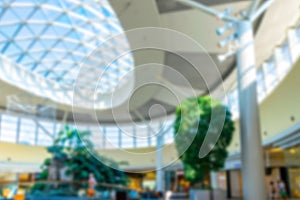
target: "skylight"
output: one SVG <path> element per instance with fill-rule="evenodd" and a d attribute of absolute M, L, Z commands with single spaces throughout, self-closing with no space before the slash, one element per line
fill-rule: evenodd
<path fill-rule="evenodd" d="M 121 80 L 128 72 L 132 70 L 134 65 L 132 55 L 129 54 L 119 57 L 118 52 L 130 49 L 126 36 L 118 37 L 118 41 L 110 38 L 124 32 L 115 14 L 107 0 L 96 1 L 92 0 L 66 0 L 62 1 L 52 0 L 5 0 L 0 3 L 0 55 L 8 59 L 17 66 L 28 72 L 62 87 L 66 94 L 70 93 L 73 89 L 75 81 L 78 85 L 88 85 L 93 88 L 99 93 L 109 93 L 113 92 Z M 33 86 L 23 86 L 29 82 L 25 80 L 21 80 L 14 84 L 40 96 L 48 92 L 43 90 L 43 94 L 39 94 Z M 78 72 L 83 65 L 86 69 L 84 72 L 84 78 L 77 79 Z M 49 90 L 49 87 L 38 86 L 45 90 Z M 53 86 L 52 97 L 55 92 L 55 87 Z M 60 98 L 55 100 L 62 101 Z"/>

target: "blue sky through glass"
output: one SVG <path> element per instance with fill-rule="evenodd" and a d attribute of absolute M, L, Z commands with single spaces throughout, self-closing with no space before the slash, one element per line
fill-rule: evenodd
<path fill-rule="evenodd" d="M 90 0 L 71 1 L 67 0 L 63 1 L 51 0 L 20 0 L 16 1 L 12 0 L 8 0 L 0 3 L 0 49 L 1 53 L 22 67 L 40 76 L 63 84 L 73 82 L 80 68 L 80 63 L 84 60 L 104 42 L 112 36 L 123 33 L 123 29 L 109 3 L 105 0 L 98 1 Z M 100 58 L 95 62 L 93 67 L 106 70 L 105 79 L 112 80 L 104 85 L 93 83 L 99 92 L 108 92 L 113 90 L 118 83 L 118 79 L 113 78 L 116 76 L 122 77 L 132 69 L 134 64 L 133 59 L 131 54 L 124 56 L 113 63 L 113 68 L 105 65 L 111 62 L 105 61 L 118 57 L 118 48 L 129 50 L 129 45 L 125 36 L 122 41 L 109 40 L 108 43 L 100 47 L 109 56 L 96 55 Z M 124 41 L 126 45 L 123 45 Z"/>

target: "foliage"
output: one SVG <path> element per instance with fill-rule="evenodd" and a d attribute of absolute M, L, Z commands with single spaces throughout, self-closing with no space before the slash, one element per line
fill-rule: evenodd
<path fill-rule="evenodd" d="M 202 182 L 207 174 L 212 170 L 217 170 L 223 167 L 228 154 L 226 147 L 230 144 L 234 130 L 234 125 L 232 120 L 230 111 L 225 106 L 220 104 L 219 102 L 208 97 L 188 98 L 179 105 L 176 111 L 176 119 L 174 125 L 175 139 L 176 147 L 184 166 L 185 178 L 193 184 Z M 208 131 L 215 131 L 213 128 L 209 130 L 209 126 L 213 124 L 223 124 L 222 122 L 224 122 L 223 128 L 221 129 L 221 134 L 216 143 L 211 149 L 207 155 L 202 158 L 199 158 L 199 152 L 201 147 L 203 146 L 205 137 L 214 133 Z M 217 114 L 212 120 L 212 112 L 216 112 Z M 222 111 L 225 115 L 225 121 L 222 117 Z"/>
<path fill-rule="evenodd" d="M 54 166 L 56 173 L 55 180 L 61 180 L 61 176 L 60 172 L 62 168 L 67 168 L 65 175 L 72 177 L 72 181 L 87 181 L 90 173 L 93 173 L 95 178 L 98 183 L 107 183 L 125 185 L 127 184 L 127 176 L 121 171 L 115 170 L 118 166 L 117 163 L 110 159 L 104 157 L 100 155 L 96 152 L 92 143 L 89 139 L 90 133 L 89 131 L 79 131 L 76 129 L 72 129 L 68 126 L 65 126 L 65 129 L 59 132 L 57 137 L 54 141 L 53 145 L 47 148 L 47 150 L 52 156 L 51 158 L 47 158 L 44 162 L 42 166 L 43 170 L 39 179 L 44 180 L 49 179 L 49 168 Z M 46 187 L 44 186 L 35 186 L 35 188 Z"/>

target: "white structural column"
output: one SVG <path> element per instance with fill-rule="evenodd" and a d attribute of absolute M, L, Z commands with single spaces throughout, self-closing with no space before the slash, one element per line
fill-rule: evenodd
<path fill-rule="evenodd" d="M 212 189 L 218 189 L 218 176 L 216 172 L 212 171 L 210 173 L 210 180 Z"/>
<path fill-rule="evenodd" d="M 264 178 L 265 177 L 264 168 L 263 152 L 261 140 L 259 115 L 257 98 L 256 83 L 256 76 L 255 55 L 253 31 L 252 24 L 261 14 L 265 12 L 274 1 L 275 0 L 267 0 L 263 2 L 261 6 L 257 8 L 260 1 L 256 0 L 253 0 L 248 10 L 247 14 L 241 18 L 230 17 L 231 9 L 220 12 L 193 0 L 175 0 L 188 5 L 197 8 L 226 22 L 234 23 L 235 33 L 238 37 L 237 58 L 239 99 L 240 117 L 241 150 L 242 158 L 243 193 L 244 200 L 264 200 L 267 198 Z M 233 37 L 226 38 L 225 42 L 223 46 L 232 42 L 232 38 L 236 39 L 236 35 Z M 222 35 L 228 28 L 216 30 L 218 35 Z M 228 54 L 233 56 L 233 53 Z"/>
<path fill-rule="evenodd" d="M 244 200 L 267 200 L 264 176 L 265 178 L 264 167 L 263 152 L 261 140 L 259 114 L 256 87 L 256 78 L 255 55 L 252 22 L 247 20 L 241 20 L 236 23 L 236 33 L 238 34 L 240 47 L 237 53 L 239 97 L 240 119 L 240 132 L 241 144 L 242 168 Z"/>
<path fill-rule="evenodd" d="M 164 136 L 162 129 L 159 134 L 158 132 L 157 136 L 157 140 L 156 159 L 156 190 L 159 191 L 164 191 L 164 180 L 163 163 L 163 151 L 162 151 L 164 140 L 163 136 Z"/>

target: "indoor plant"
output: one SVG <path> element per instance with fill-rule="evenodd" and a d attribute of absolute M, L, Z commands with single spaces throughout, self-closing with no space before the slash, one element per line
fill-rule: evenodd
<path fill-rule="evenodd" d="M 80 131 L 65 125 L 65 128 L 59 132 L 53 144 L 46 149 L 51 155 L 51 157 L 46 159 L 43 164 L 39 180 L 49 180 L 54 182 L 46 183 L 39 183 L 34 185 L 32 189 L 32 194 L 40 196 L 72 196 L 77 195 L 79 188 L 86 188 L 88 178 L 90 173 L 93 173 L 98 183 L 104 183 L 122 185 L 126 185 L 128 179 L 124 172 L 116 170 L 117 166 L 117 163 L 98 154 L 89 138 L 91 134 L 89 131 Z M 50 171 L 51 167 L 55 173 L 50 176 Z M 67 181 L 67 182 L 58 183 L 60 181 Z"/>
<path fill-rule="evenodd" d="M 174 125 L 175 139 L 176 147 L 182 162 L 183 162 L 185 179 L 189 181 L 194 189 L 208 189 L 210 185 L 206 185 L 204 181 L 211 170 L 215 171 L 224 167 L 224 164 L 228 154 L 226 147 L 230 144 L 234 130 L 234 124 L 231 118 L 231 114 L 227 107 L 226 107 L 217 101 L 209 97 L 196 97 L 184 100 L 178 107 L 176 111 L 176 119 Z M 216 134 L 219 129 L 220 136 L 216 138 L 214 143 L 209 145 L 210 149 L 203 155 L 199 157 L 199 152 L 203 145 L 206 137 L 211 134 Z M 191 190 L 191 200 L 196 196 L 195 190 Z M 203 193 L 203 199 L 206 199 L 210 197 L 204 198 L 204 191 Z M 212 118 L 212 113 L 216 114 Z M 206 195 L 207 197 L 207 191 L 205 191 Z M 213 127 L 218 126 L 220 127 Z"/>

